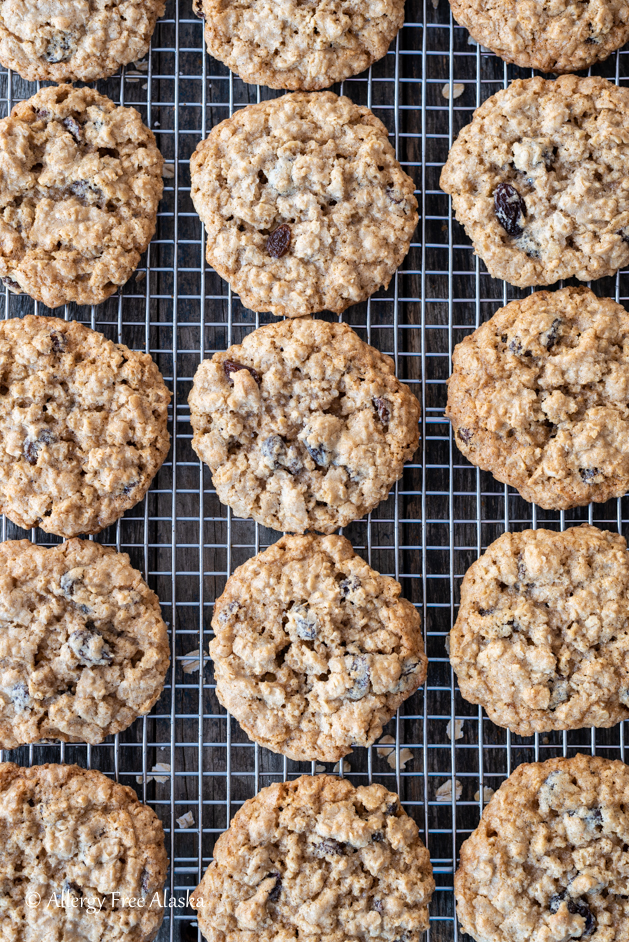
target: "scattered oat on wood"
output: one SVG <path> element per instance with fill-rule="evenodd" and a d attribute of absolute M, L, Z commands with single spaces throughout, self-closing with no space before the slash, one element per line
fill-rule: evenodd
<path fill-rule="evenodd" d="M 452 781 L 449 779 L 438 788 L 436 792 L 436 800 L 439 802 L 451 802 L 452 798 Z M 460 800 L 462 793 L 462 784 L 457 780 L 455 780 L 455 794 L 456 800 Z"/>
<path fill-rule="evenodd" d="M 200 653 L 198 649 L 195 649 L 181 658 L 182 664 L 182 669 L 184 674 L 190 674 L 199 670 L 200 668 Z M 203 659 L 204 667 L 210 657 L 206 655 Z"/>
<path fill-rule="evenodd" d="M 382 738 L 377 744 L 377 755 L 382 758 L 387 758 L 391 753 L 395 744 L 395 740 L 393 736 L 387 735 Z M 380 748 L 385 745 L 389 748 Z"/>
<path fill-rule="evenodd" d="M 337 774 L 341 772 L 345 773 L 349 773 L 351 770 L 350 764 L 345 760 L 339 760 L 334 767 L 333 772 Z"/>
<path fill-rule="evenodd" d="M 168 782 L 170 778 L 170 775 L 156 774 L 155 773 L 171 773 L 171 768 L 170 764 L 160 762 L 153 766 L 151 773 L 147 775 L 146 780 L 147 784 L 152 780 L 164 784 Z M 143 784 L 143 778 L 141 775 L 136 777 L 136 782 L 139 784 Z"/>
<path fill-rule="evenodd" d="M 174 169 L 174 164 L 170 163 L 165 163 L 163 167 L 163 178 L 168 179 L 174 179 L 175 174 Z"/>
<path fill-rule="evenodd" d="M 454 741 L 457 741 L 463 738 L 463 721 L 456 719 L 454 727 Z M 450 720 L 447 725 L 446 730 L 448 739 L 452 740 L 452 721 Z"/>
<path fill-rule="evenodd" d="M 178 818 L 176 818 L 176 822 L 180 828 L 185 829 L 194 826 L 195 820 L 192 812 L 188 810 L 185 814 Z"/>
<path fill-rule="evenodd" d="M 326 770 L 325 766 L 320 764 L 316 764 L 315 767 L 315 772 L 318 773 L 324 773 Z"/>
<path fill-rule="evenodd" d="M 414 758 L 412 751 L 406 747 L 400 750 L 400 769 L 404 771 L 406 764 Z M 396 769 L 396 754 L 394 749 L 388 757 L 387 762 L 392 769 Z"/>
<path fill-rule="evenodd" d="M 447 635 L 444 642 L 446 651 L 448 655 L 449 657 L 450 655 L 450 637 L 451 636 Z M 443 231 L 447 231 L 447 226 L 446 226 Z"/>
<path fill-rule="evenodd" d="M 135 280 L 137 282 L 142 282 L 146 277 L 146 272 L 144 271 L 139 271 L 136 273 Z"/>
<path fill-rule="evenodd" d="M 491 799 L 495 793 L 493 789 L 486 785 L 483 788 L 483 804 L 487 804 Z M 480 801 L 480 789 L 474 793 L 474 801 Z"/>
<path fill-rule="evenodd" d="M 452 96 L 453 100 L 459 98 L 463 93 L 466 87 L 461 83 L 454 83 L 452 87 Z M 450 100 L 450 87 L 449 82 L 442 87 L 441 94 L 446 100 Z"/>
<path fill-rule="evenodd" d="M 142 60 L 133 63 L 134 67 L 141 72 L 147 72 L 148 70 L 149 64 L 147 60 Z"/>

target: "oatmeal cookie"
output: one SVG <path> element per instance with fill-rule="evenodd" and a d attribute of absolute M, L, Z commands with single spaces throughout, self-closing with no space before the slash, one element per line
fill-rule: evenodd
<path fill-rule="evenodd" d="M 272 529 L 302 533 L 308 529 L 329 533 L 364 515 L 386 498 L 393 483 L 402 476 L 404 461 L 412 457 L 418 446 L 419 401 L 395 376 L 393 361 L 359 339 L 347 325 L 300 318 L 258 328 L 237 345 L 206 360 L 198 368 L 189 398 L 194 451 L 209 466 L 219 499 L 242 517 L 249 517 Z"/>
<path fill-rule="evenodd" d="M 560 532 L 543 529 L 504 533 L 485 552 L 466 572 L 461 589 L 461 605 L 455 626 L 450 633 L 450 657 L 464 699 L 484 707 L 492 721 L 524 737 L 544 731 L 578 729 L 586 726 L 607 727 L 629 718 L 629 557 L 624 537 L 586 524 Z"/>
<path fill-rule="evenodd" d="M 629 39 L 629 4 L 624 0 L 545 0 L 450 0 L 453 14 L 458 22 L 467 28 L 474 39 L 500 56 L 506 61 L 525 68 L 534 68 L 546 72 L 561 73 L 581 70 L 605 59 Z"/>
<path fill-rule="evenodd" d="M 392 942 L 397 939 L 419 942 L 428 925 L 428 906 L 434 887 L 429 855 L 420 838 L 417 825 L 401 808 L 398 797 L 380 785 L 355 787 L 347 781 L 326 774 L 270 785 L 243 805 L 215 846 L 214 858 L 190 902 L 198 912 L 198 924 L 207 942 L 245 942 L 254 938 L 262 942 L 287 939 L 355 940 L 359 942 Z"/>
<path fill-rule="evenodd" d="M 192 201 L 207 230 L 207 261 L 228 282 L 249 309 L 293 317 L 329 310 L 339 313 L 387 285 L 407 253 L 418 218 L 413 182 L 397 162 L 384 125 L 368 110 L 330 92 L 292 94 L 244 108 L 215 127 L 208 138 L 199 144 L 191 159 Z"/>
<path fill-rule="evenodd" d="M 24 540 L 0 543 L 0 748 L 9 749 L 44 738 L 95 744 L 128 727 L 137 716 L 148 713 L 160 696 L 169 662 L 169 646 L 166 627 L 161 617 L 158 599 L 131 565 L 127 556 L 93 542 L 75 540 L 47 549 Z"/>
<path fill-rule="evenodd" d="M 315 760 L 334 762 L 351 751 L 353 745 L 370 746 L 400 705 L 424 682 L 427 668 L 418 612 L 411 603 L 400 597 L 401 587 L 394 579 L 378 574 L 361 559 L 344 536 L 287 536 L 237 569 L 229 579 L 221 597 L 216 601 L 212 626 L 217 637 L 210 643 L 219 700 L 253 740 L 296 761 Z"/>
<path fill-rule="evenodd" d="M 168 866 L 162 825 L 150 807 L 140 803 L 133 789 L 115 783 L 101 773 L 71 765 L 46 765 L 22 768 L 12 763 L 0 764 L 0 884 L 3 890 L 0 911 L 0 936 L 3 940 L 42 939 L 64 942 L 81 939 L 91 942 L 150 942 L 157 934 L 165 911 L 163 888 Z"/>
<path fill-rule="evenodd" d="M 624 495 L 629 487 L 629 409 L 627 403 L 629 384 L 629 313 L 614 300 L 596 297 L 587 287 L 569 288 L 552 293 L 543 291 L 510 303 L 455 347 L 446 414 L 452 423 L 458 447 L 472 463 L 492 473 L 496 479 L 515 487 L 525 499 L 547 509 L 561 510 Z"/>
<path fill-rule="evenodd" d="M 77 322 L 31 315 L 0 322 L 0 511 L 24 529 L 39 526 L 47 532 L 67 537 L 100 532 L 143 498 L 168 452 L 167 410 L 170 396 L 159 370 L 148 354 L 134 352 Z"/>
<path fill-rule="evenodd" d="M 361 72 L 386 55 L 389 45 L 404 23 L 404 0 L 335 0 L 331 2 L 311 4 L 292 0 L 280 4 L 265 0 L 242 0 L 236 5 L 223 0 L 197 0 L 200 14 L 205 22 L 205 36 L 208 52 L 238 74 L 244 81 L 279 89 L 308 90 L 323 89 Z"/>
<path fill-rule="evenodd" d="M 100 304 L 126 282 L 137 266 L 155 231 L 158 205 L 162 194 L 162 158 L 153 136 L 134 109 L 120 107 L 90 88 L 48 87 L 16 106 L 0 125 L 0 279 L 13 293 L 24 293 L 52 308 L 71 302 L 82 304 Z"/>
<path fill-rule="evenodd" d="M 163 15 L 165 7 L 163 0 L 40 0 L 0 0 L 0 63 L 29 81 L 50 80 L 57 82 L 92 81 L 110 76 L 121 67 L 145 57 L 158 18 Z"/>
<path fill-rule="evenodd" d="M 629 189 L 626 184 L 629 161 L 629 88 L 616 86 L 603 78 L 564 76 L 554 81 L 538 77 L 514 82 L 490 98 L 475 112 L 472 122 L 462 130 L 451 150 L 440 179 L 442 189 L 451 194 L 454 211 L 491 275 L 520 287 L 549 284 L 574 276 L 583 281 L 611 275 L 629 262 Z"/>
<path fill-rule="evenodd" d="M 572 758 L 550 759 L 542 763 L 522 764 L 499 789 L 485 809 L 478 827 L 461 847 L 460 864 L 455 877 L 456 910 L 463 930 L 479 942 L 555 942 L 592 938 L 593 942 L 626 942 L 629 936 L 629 820 L 626 809 L 629 802 L 629 768 L 622 762 L 578 754 Z"/>

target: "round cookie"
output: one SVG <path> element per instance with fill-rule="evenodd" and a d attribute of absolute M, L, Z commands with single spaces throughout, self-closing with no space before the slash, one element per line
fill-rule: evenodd
<path fill-rule="evenodd" d="M 629 557 L 624 537 L 586 524 L 560 532 L 542 529 L 503 533 L 466 572 L 461 589 L 461 605 L 450 639 L 450 656 L 462 696 L 469 702 L 482 705 L 493 722 L 525 737 L 541 732 L 589 727 L 608 727 L 629 718 Z"/>
<path fill-rule="evenodd" d="M 167 410 L 170 396 L 159 370 L 148 354 L 134 352 L 77 322 L 31 315 L 0 322 L 0 511 L 22 528 L 40 527 L 47 532 L 67 537 L 100 532 L 143 498 L 168 452 Z"/>
<path fill-rule="evenodd" d="M 129 561 L 129 557 L 93 542 L 75 540 L 47 549 L 24 540 L 0 543 L 0 748 L 8 749 L 45 739 L 98 744 L 108 736 L 127 728 L 137 716 L 148 713 L 160 695 L 169 663 L 169 643 L 158 600 Z"/>
<path fill-rule="evenodd" d="M 362 942 L 392 942 L 396 939 L 418 942 L 428 926 L 428 905 L 435 887 L 429 855 L 420 838 L 417 825 L 401 808 L 398 797 L 380 785 L 355 787 L 348 782 L 326 774 L 270 785 L 244 804 L 215 845 L 214 858 L 189 903 L 198 911 L 198 924 L 207 942 L 245 942 L 253 938 L 266 942 L 279 939 L 316 938 Z"/>
<path fill-rule="evenodd" d="M 629 802 L 629 769 L 623 762 L 578 754 L 571 759 L 560 758 L 538 763 L 520 765 L 493 797 L 484 810 L 480 824 L 461 847 L 460 862 L 454 881 L 460 927 L 478 942 L 507 942 L 586 939 L 627 942 L 629 921 L 629 891 L 627 877 L 629 865 L 629 820 L 626 809 Z"/>
<path fill-rule="evenodd" d="M 625 0 L 565 0 L 558 4 L 546 0 L 450 0 L 453 14 L 458 22 L 467 28 L 476 41 L 492 50 L 506 61 L 522 67 L 557 73 L 579 71 L 605 59 L 629 39 L 629 6 Z"/>
<path fill-rule="evenodd" d="M 115 783 L 97 770 L 86 770 L 75 765 L 46 765 L 22 768 L 12 763 L 0 764 L 0 881 L 3 888 L 3 903 L 0 915 L 0 935 L 5 939 L 34 938 L 66 940 L 79 939 L 113 942 L 150 942 L 157 934 L 165 912 L 163 888 L 168 866 L 162 825 L 152 809 L 140 803 L 133 789 Z"/>
<path fill-rule="evenodd" d="M 191 197 L 207 231 L 207 261 L 234 289 L 248 308 L 290 318 L 328 310 L 340 313 L 350 305 L 365 300 L 382 286 L 386 287 L 407 253 L 418 219 L 414 185 L 396 159 L 385 127 L 368 108 L 356 106 L 348 98 L 328 93 L 295 93 L 247 107 L 213 128 L 208 138 L 200 143 L 191 159 Z"/>
<path fill-rule="evenodd" d="M 387 496 L 392 485 L 402 475 L 404 462 L 412 457 L 418 446 L 419 403 L 410 390 L 395 377 L 393 361 L 362 341 L 347 325 L 307 319 L 281 322 L 256 329 L 239 344 L 202 362 L 195 375 L 189 399 L 195 453 L 209 466 L 219 499 L 241 517 L 249 517 L 272 529 L 302 533 L 308 529 L 329 533 L 368 513 Z"/>
<path fill-rule="evenodd" d="M 92 81 L 107 77 L 118 71 L 120 67 L 145 56 L 158 18 L 164 14 L 164 0 L 49 0 L 43 4 L 40 0 L 0 0 L 0 63 L 29 81 L 50 80 L 56 82 Z"/>
<path fill-rule="evenodd" d="M 238 568 L 228 580 L 224 592 L 216 602 L 212 622 L 215 636 L 210 645 L 218 698 L 251 739 L 294 760 L 334 762 L 351 751 L 353 745 L 370 746 L 397 709 L 426 679 L 427 659 L 424 654 L 419 614 L 412 604 L 400 596 L 401 587 L 394 579 L 378 574 L 361 559 L 344 536 L 287 536 Z"/>
<path fill-rule="evenodd" d="M 135 270 L 154 233 L 163 186 L 162 175 L 163 160 L 150 130 L 145 127 L 137 110 L 120 107 L 90 88 L 66 86 L 44 88 L 31 98 L 15 106 L 8 117 L 0 121 L 0 265 L 0 279 L 13 293 L 24 293 L 52 308 L 71 302 L 81 305 L 100 304 L 124 284 Z"/>
<path fill-rule="evenodd" d="M 337 0 L 333 3 L 310 5 L 291 0 L 280 5 L 269 0 L 245 0 L 236 6 L 223 0 L 200 0 L 200 14 L 205 22 L 205 36 L 208 52 L 226 65 L 245 81 L 278 89 L 307 90 L 323 89 L 359 73 L 384 56 L 404 22 L 404 0 Z"/>
<path fill-rule="evenodd" d="M 547 509 L 560 510 L 621 496 L 629 489 L 629 410 L 626 403 L 629 384 L 629 313 L 609 298 L 600 298 L 584 287 L 537 293 L 510 303 L 454 348 L 452 375 L 448 382 L 447 417 L 451 420 L 459 449 L 474 464 L 492 473 L 496 479 L 515 487 L 525 499 Z"/>
<path fill-rule="evenodd" d="M 629 262 L 629 189 L 625 186 L 629 161 L 629 88 L 616 86 L 603 78 L 564 76 L 554 81 L 535 78 L 515 81 L 485 102 L 474 114 L 472 122 L 460 132 L 441 174 L 440 186 L 451 195 L 454 211 L 491 275 L 520 287 L 551 284 L 572 276 L 584 281 L 611 275 Z"/>

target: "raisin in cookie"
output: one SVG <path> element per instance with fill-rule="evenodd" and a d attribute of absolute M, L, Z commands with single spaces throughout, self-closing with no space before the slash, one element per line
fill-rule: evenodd
<path fill-rule="evenodd" d="M 587 726 L 608 727 L 629 718 L 629 556 L 623 536 L 585 525 L 558 532 L 543 529 L 504 533 L 467 571 L 461 589 L 461 605 L 455 626 L 450 633 L 450 656 L 464 699 L 483 706 L 492 721 L 524 737 L 543 731 L 577 729 Z"/>
<path fill-rule="evenodd" d="M 296 761 L 316 759 L 332 763 L 351 751 L 352 745 L 369 746 L 381 735 L 382 729 L 400 705 L 425 681 L 427 662 L 424 653 L 419 614 L 411 603 L 400 597 L 401 587 L 394 579 L 377 574 L 354 551 L 344 536 L 287 536 L 234 571 L 215 606 L 212 624 L 216 636 L 209 646 L 215 670 L 217 696 L 253 740 Z"/>
<path fill-rule="evenodd" d="M 148 713 L 160 695 L 169 663 L 169 643 L 157 598 L 130 563 L 128 556 L 93 542 L 75 540 L 47 549 L 24 540 L 0 543 L 0 748 L 10 749 L 45 738 L 73 742 L 101 743 L 105 737 L 127 728 L 137 716 Z"/>
<path fill-rule="evenodd" d="M 335 0 L 315 5 L 292 0 L 280 4 L 267 0 L 244 0 L 236 5 L 223 0 L 199 0 L 200 12 L 205 22 L 205 36 L 208 52 L 235 72 L 246 82 L 265 85 L 272 88 L 313 90 L 326 88 L 366 69 L 375 61 L 383 57 L 404 22 L 404 0 Z"/>
<path fill-rule="evenodd" d="M 292 317 L 330 310 L 339 313 L 387 285 L 408 251 L 418 217 L 413 182 L 400 167 L 383 124 L 369 110 L 331 92 L 297 93 L 246 107 L 215 127 L 207 139 L 199 144 L 191 159 L 192 201 L 207 230 L 207 260 L 231 285 L 249 309 Z"/>
<path fill-rule="evenodd" d="M 534 78 L 512 82 L 509 87 L 488 99 L 475 113 L 471 124 L 462 130 L 452 148 L 441 176 L 441 187 L 452 196 L 453 209 L 492 276 L 518 286 L 546 285 L 573 276 L 583 281 L 610 275 L 629 263 L 629 192 L 626 182 L 629 159 L 629 88 L 619 87 L 600 77 L 563 76 L 555 81 Z"/>
<path fill-rule="evenodd" d="M 147 52 L 157 19 L 163 15 L 165 6 L 162 0 L 30 0 L 0 0 L 0 63 L 30 81 L 47 80 L 58 82 L 91 81 L 112 75 L 123 65 L 142 58 Z"/>
<path fill-rule="evenodd" d="M 167 413 L 170 396 L 159 370 L 148 354 L 134 352 L 77 322 L 30 315 L 25 318 L 0 321 L 0 511 L 21 527 L 39 526 L 46 532 L 68 537 L 101 531 L 143 498 L 168 451 Z"/>
<path fill-rule="evenodd" d="M 283 939 L 319 938 L 363 942 L 391 942 L 396 939 L 418 942 L 428 925 L 428 906 L 434 887 L 429 855 L 420 838 L 417 825 L 401 808 L 398 797 L 380 785 L 355 787 L 345 780 L 324 774 L 271 785 L 243 805 L 215 846 L 214 859 L 190 901 L 198 913 L 199 926 L 207 942 L 245 942 L 255 937 L 262 942 Z"/>
<path fill-rule="evenodd" d="M 629 316 L 623 307 L 610 299 L 597 297 L 586 287 L 537 293 L 509 304 L 454 348 L 453 373 L 449 380 L 447 414 L 454 428 L 457 445 L 473 464 L 490 471 L 498 480 L 514 486 L 524 498 L 546 509 L 561 510 L 623 495 L 629 487 L 629 409 L 626 402 L 629 385 Z"/>
<path fill-rule="evenodd" d="M 418 445 L 419 404 L 408 388 L 395 377 L 393 361 L 362 341 L 347 325 L 307 319 L 289 320 L 257 329 L 239 344 L 204 361 L 197 371 L 189 398 L 193 431 L 192 446 L 199 457 L 209 465 L 218 497 L 240 517 L 250 517 L 273 529 L 303 533 L 307 528 L 329 533 L 366 514 L 385 498 L 394 482 L 402 475 L 404 461 L 411 458 Z"/>
<path fill-rule="evenodd" d="M 455 877 L 457 912 L 462 928 L 478 942 L 558 942 L 586 938 L 623 942 L 628 938 L 629 914 L 629 821 L 626 810 L 629 802 L 629 769 L 623 762 L 576 754 L 573 758 L 551 759 L 542 763 L 522 764 L 499 789 L 485 809 L 480 824 L 461 848 L 460 864 Z"/>
<path fill-rule="evenodd" d="M 12 763 L 0 764 L 0 882 L 3 889 L 0 916 L 0 935 L 3 939 L 90 940 L 101 942 L 149 942 L 157 935 L 164 913 L 163 887 L 168 867 L 162 825 L 152 809 L 140 803 L 133 789 L 115 783 L 101 773 L 71 765 L 46 765 L 22 768 Z"/>
<path fill-rule="evenodd" d="M 93 89 L 64 86 L 47 88 L 16 106 L 0 124 L 0 278 L 13 293 L 25 293 L 52 308 L 68 303 L 100 304 L 126 282 L 135 269 L 155 230 L 158 204 L 162 194 L 162 158 L 153 136 L 135 109 L 119 107 Z"/>
<path fill-rule="evenodd" d="M 467 28 L 474 39 L 499 55 L 506 61 L 522 67 L 557 73 L 579 71 L 605 59 L 629 39 L 629 5 L 626 0 L 556 0 L 469 0 L 450 0 L 453 14 L 459 23 Z"/>

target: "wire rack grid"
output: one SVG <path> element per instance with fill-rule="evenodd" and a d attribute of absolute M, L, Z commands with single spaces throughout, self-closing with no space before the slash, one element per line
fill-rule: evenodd
<path fill-rule="evenodd" d="M 391 749 L 358 749 L 335 771 L 355 782 L 378 781 L 399 793 L 407 811 L 416 818 L 431 854 L 436 880 L 429 934 L 436 942 L 458 940 L 452 884 L 460 844 L 478 823 L 486 788 L 495 789 L 518 763 L 584 751 L 625 758 L 625 727 L 522 738 L 499 729 L 460 697 L 447 655 L 447 636 L 456 614 L 460 582 L 467 567 L 503 530 L 542 525 L 557 529 L 585 521 L 626 533 L 629 520 L 627 499 L 565 513 L 543 512 L 468 464 L 457 451 L 443 413 L 453 345 L 519 292 L 489 277 L 454 218 L 437 181 L 450 144 L 475 107 L 514 78 L 533 74 L 505 64 L 469 40 L 468 32 L 454 23 L 446 0 L 407 0 L 405 25 L 382 62 L 335 89 L 372 108 L 387 126 L 401 162 L 416 183 L 421 219 L 409 255 L 387 290 L 348 310 L 343 318 L 366 340 L 395 358 L 398 374 L 415 391 L 422 404 L 422 447 L 389 497 L 369 517 L 346 528 L 345 535 L 375 568 L 400 580 L 405 595 L 421 610 L 430 665 L 426 687 L 408 700 L 385 731 L 395 739 Z M 168 165 L 157 233 L 137 272 L 119 294 L 97 308 L 67 308 L 54 314 L 83 321 L 114 340 L 152 353 L 173 393 L 171 416 L 172 450 L 144 501 L 96 538 L 128 554 L 158 595 L 170 630 L 172 664 L 163 695 L 151 714 L 101 746 L 43 744 L 3 753 L 2 758 L 26 765 L 59 760 L 96 768 L 131 786 L 162 818 L 171 865 L 166 888 L 171 903 L 158 939 L 197 940 L 196 920 L 186 900 L 211 859 L 214 842 L 243 801 L 274 780 L 322 770 L 320 765 L 293 763 L 252 744 L 217 702 L 208 650 L 212 605 L 234 568 L 275 540 L 278 534 L 234 517 L 218 502 L 209 474 L 192 453 L 187 397 L 199 362 L 272 318 L 250 313 L 204 262 L 203 230 L 190 201 L 189 156 L 211 127 L 241 106 L 280 94 L 244 84 L 204 52 L 201 22 L 193 14 L 190 0 L 169 0 L 147 59 L 95 86 L 120 104 L 136 106 L 155 134 Z M 32 95 L 38 88 L 5 71 L 0 73 L 0 105 L 5 115 L 16 102 Z M 4 293 L 4 316 L 51 313 L 30 299 Z M 594 290 L 623 301 L 627 295 L 627 273 L 595 283 Z M 2 539 L 29 538 L 44 545 L 57 541 L 39 530 L 25 533 L 3 518 Z M 622 83 L 625 54 L 618 53 L 594 71 Z M 176 820 L 191 811 L 195 823 L 185 828 Z"/>

